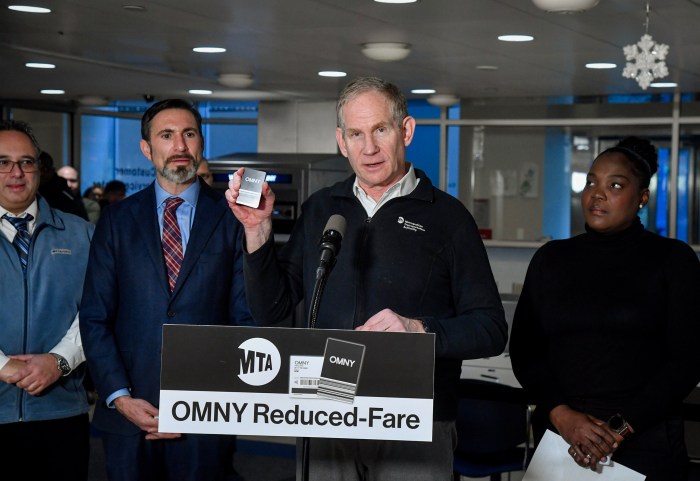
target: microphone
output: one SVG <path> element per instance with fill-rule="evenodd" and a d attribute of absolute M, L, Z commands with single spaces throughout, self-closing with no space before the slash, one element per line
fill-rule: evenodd
<path fill-rule="evenodd" d="M 326 268 L 330 267 L 334 264 L 335 258 L 338 254 L 341 246 L 342 239 L 345 233 L 346 225 L 346 220 L 342 215 L 334 214 L 329 219 L 326 225 L 321 239 L 319 245 L 321 268 L 325 271 Z"/>

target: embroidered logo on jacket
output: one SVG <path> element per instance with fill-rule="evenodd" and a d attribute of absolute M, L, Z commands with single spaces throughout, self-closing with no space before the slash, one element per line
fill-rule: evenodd
<path fill-rule="evenodd" d="M 412 222 L 407 220 L 404 217 L 400 216 L 398 218 L 398 223 L 403 225 L 403 228 L 407 230 L 414 231 L 414 232 L 419 231 L 425 232 L 425 231 L 424 227 L 420 224 Z"/>
<path fill-rule="evenodd" d="M 70 249 L 51 249 L 51 254 L 54 255 L 72 255 L 72 250 Z"/>

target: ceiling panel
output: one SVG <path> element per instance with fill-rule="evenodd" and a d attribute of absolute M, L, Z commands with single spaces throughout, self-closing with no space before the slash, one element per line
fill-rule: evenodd
<path fill-rule="evenodd" d="M 527 96 L 561 96 L 643 92 L 634 81 L 620 77 L 625 63 L 622 46 L 636 42 L 645 31 L 645 0 L 602 0 L 593 10 L 573 15 L 552 14 L 539 10 L 528 0 L 423 0 L 411 5 L 382 5 L 369 0 L 181 0 L 139 1 L 145 12 L 125 11 L 122 0 L 66 0 L 50 3 L 54 11 L 46 16 L 8 11 L 9 0 L 0 1 L 0 67 L 5 74 L 0 82 L 0 98 L 41 100 L 40 88 L 63 88 L 67 93 L 58 100 L 73 102 L 86 95 L 103 95 L 111 99 L 141 99 L 143 95 L 188 97 L 188 88 L 214 89 L 213 99 L 257 98 L 326 100 L 334 98 L 348 79 L 329 79 L 317 77 L 319 69 L 347 70 L 349 78 L 360 75 L 378 75 L 396 83 L 403 89 L 430 87 L 465 98 Z M 678 81 L 683 92 L 700 92 L 700 8 L 695 0 L 653 0 L 649 31 L 656 40 L 670 45 L 668 79 Z M 388 63 L 366 59 L 361 53 L 361 44 L 375 40 L 411 43 L 413 52 L 404 61 Z M 255 84 L 247 91 L 230 90 L 216 82 L 219 73 L 251 73 Z M 536 36 L 533 42 L 515 45 L 497 41 L 498 34 L 527 33 Z M 585 62 L 610 61 L 619 65 L 614 71 L 585 70 Z M 226 54 L 193 54 L 194 45 L 226 46 Z M 26 61 L 46 61 L 58 64 L 55 71 L 25 69 Z M 477 65 L 496 65 L 496 71 L 477 71 Z"/>

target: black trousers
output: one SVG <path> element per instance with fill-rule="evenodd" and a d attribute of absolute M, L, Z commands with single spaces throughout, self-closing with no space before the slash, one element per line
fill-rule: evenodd
<path fill-rule="evenodd" d="M 44 479 L 56 481 L 87 481 L 90 446 L 89 437 L 89 419 L 87 413 L 78 416 L 53 420 L 0 424 L 0 452 L 4 460 L 10 465 L 18 467 L 24 473 L 21 478 L 30 479 Z"/>

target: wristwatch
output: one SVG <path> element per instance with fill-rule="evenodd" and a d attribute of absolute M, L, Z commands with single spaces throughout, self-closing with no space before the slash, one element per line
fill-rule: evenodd
<path fill-rule="evenodd" d="M 56 359 L 57 367 L 64 377 L 70 374 L 72 370 L 67 360 L 62 356 L 58 354 L 52 352 L 51 355 Z"/>
<path fill-rule="evenodd" d="M 627 422 L 619 413 L 617 413 L 609 418 L 608 423 L 609 427 L 619 434 L 624 438 L 629 437 L 632 433 L 630 425 Z"/>

